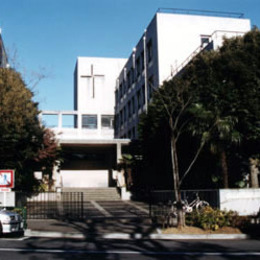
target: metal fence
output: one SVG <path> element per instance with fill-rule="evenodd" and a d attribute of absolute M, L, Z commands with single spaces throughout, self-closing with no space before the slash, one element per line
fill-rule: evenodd
<path fill-rule="evenodd" d="M 150 194 L 150 216 L 153 217 L 164 216 L 169 211 L 169 207 L 175 200 L 176 202 L 174 191 L 165 190 L 162 190 L 158 191 L 152 191 Z M 191 203 L 196 197 L 196 195 L 198 195 L 200 199 L 205 201 L 208 202 L 211 207 L 215 208 L 219 208 L 220 205 L 219 200 L 219 190 L 182 190 L 181 193 L 182 200 L 187 200 L 188 203 Z"/>
<path fill-rule="evenodd" d="M 64 218 L 68 218 L 79 219 L 83 218 L 86 212 L 86 206 L 83 199 L 83 192 L 47 192 L 36 194 L 32 193 L 16 192 L 16 206 L 19 208 L 26 208 L 27 214 L 27 219 L 41 219 Z"/>
<path fill-rule="evenodd" d="M 96 217 L 100 215 L 99 211 L 92 202 L 88 200 L 87 195 L 83 192 L 55 192 L 33 193 L 16 192 L 16 207 L 26 209 L 27 215 L 27 219 L 53 219 L 57 218 L 62 219 L 85 219 L 91 217 Z M 175 202 L 175 196 L 173 191 L 153 191 L 150 193 L 149 208 L 151 217 L 155 217 L 165 215 L 169 209 L 169 203 Z M 191 202 L 196 194 L 198 194 L 201 200 L 207 201 L 212 207 L 217 208 L 219 207 L 219 190 L 181 190 L 182 199 Z"/>

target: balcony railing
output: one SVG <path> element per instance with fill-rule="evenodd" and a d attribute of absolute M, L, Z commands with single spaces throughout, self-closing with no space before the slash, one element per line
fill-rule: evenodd
<path fill-rule="evenodd" d="M 159 13 L 168 13 L 183 14 L 194 15 L 213 16 L 220 17 L 239 18 L 244 18 L 244 14 L 239 12 L 228 12 L 214 11 L 204 10 L 188 9 L 170 8 L 160 8 L 156 11 Z"/>
<path fill-rule="evenodd" d="M 209 42 L 206 44 L 202 44 L 195 49 L 179 66 L 171 71 L 171 75 L 165 80 L 169 80 L 171 79 L 175 76 L 182 70 L 183 70 L 185 66 L 187 66 L 190 61 L 201 52 L 206 49 L 211 44 L 212 44 L 212 48 L 215 49 L 221 45 L 223 41 L 224 37 L 228 36 L 228 38 L 240 36 L 244 35 L 245 32 L 236 31 L 232 31 L 216 30 L 209 36 Z"/>
<path fill-rule="evenodd" d="M 98 127 L 94 129 L 89 129 L 82 127 L 82 114 L 78 111 L 42 111 L 39 116 L 41 121 L 44 126 L 53 130 L 59 140 L 78 139 L 82 140 L 89 139 L 113 139 L 114 135 L 114 129 L 107 128 L 103 128 L 98 125 Z M 64 120 L 67 115 L 71 118 L 69 123 Z M 51 116 L 46 121 L 44 120 L 45 116 Z"/>

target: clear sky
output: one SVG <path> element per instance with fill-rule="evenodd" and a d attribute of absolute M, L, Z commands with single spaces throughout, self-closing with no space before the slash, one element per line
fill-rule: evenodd
<path fill-rule="evenodd" d="M 44 73 L 47 77 L 39 82 L 33 90 L 35 94 L 35 99 L 39 104 L 39 108 L 43 110 L 73 110 L 73 74 L 77 56 L 108 57 L 115 57 L 128 58 L 133 48 L 136 44 L 158 8 L 178 8 L 235 12 L 241 12 L 245 14 L 245 18 L 251 19 L 251 24 L 260 28 L 260 0 L 0 0 L 0 26 L 6 48 L 11 58 L 15 60 L 17 70 L 21 72 L 28 84 L 32 87 L 31 80 L 36 79 L 38 73 Z"/>

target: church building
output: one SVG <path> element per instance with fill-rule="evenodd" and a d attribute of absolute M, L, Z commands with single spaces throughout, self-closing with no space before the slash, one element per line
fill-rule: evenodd
<path fill-rule="evenodd" d="M 42 115 L 55 115 L 58 119 L 58 123 L 54 130 L 64 153 L 64 163 L 62 163 L 60 171 L 55 173 L 56 187 L 101 187 L 124 186 L 123 177 L 116 171 L 116 165 L 120 158 L 124 147 L 133 139 L 138 138 L 137 128 L 140 114 L 146 111 L 149 103 L 152 99 L 152 92 L 161 86 L 163 82 L 169 80 L 182 70 L 195 55 L 202 51 L 217 48 L 223 43 L 223 37 L 233 37 L 242 35 L 251 29 L 249 19 L 245 19 L 241 14 L 227 13 L 179 13 L 175 10 L 161 9 L 155 15 L 127 59 L 83 57 L 77 59 L 74 77 L 74 111 L 43 111 Z M 65 128 L 63 122 L 66 116 L 73 117 L 73 128 Z"/>

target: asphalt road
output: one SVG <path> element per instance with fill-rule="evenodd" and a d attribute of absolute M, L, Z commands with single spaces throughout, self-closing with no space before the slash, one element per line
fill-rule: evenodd
<path fill-rule="evenodd" d="M 258 240 L 194 240 L 174 240 L 165 241 L 159 240 L 122 240 L 100 239 L 91 239 L 87 240 L 71 239 L 43 238 L 0 238 L 0 260 L 18 259 L 25 260 L 43 260 L 63 259 L 76 260 L 80 259 L 111 260 L 126 260 L 131 259 L 150 260 L 154 259 L 165 260 L 175 260 L 173 259 L 184 260 L 193 259 L 198 260 L 205 259 L 209 260 L 230 259 L 260 259 L 260 241 Z"/>

